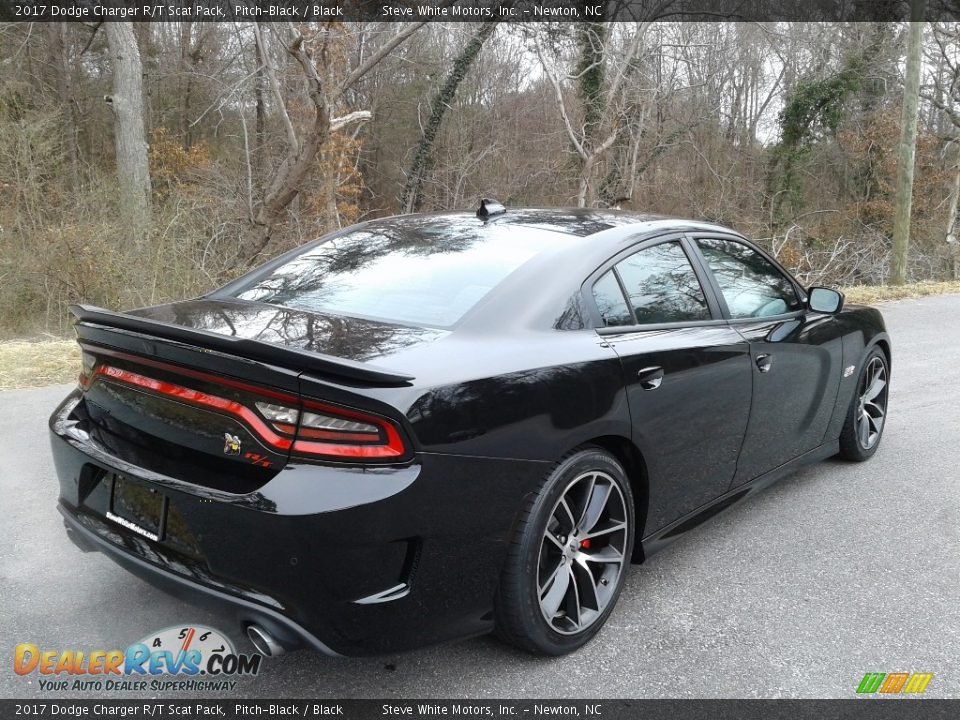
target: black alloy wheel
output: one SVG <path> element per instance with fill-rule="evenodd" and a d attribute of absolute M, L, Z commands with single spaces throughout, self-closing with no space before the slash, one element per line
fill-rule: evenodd
<path fill-rule="evenodd" d="M 889 367 L 884 353 L 878 348 L 874 348 L 867 356 L 858 379 L 857 389 L 851 403 L 840 438 L 840 456 L 847 460 L 862 461 L 871 457 L 878 448 L 886 422 L 889 396 Z"/>
<path fill-rule="evenodd" d="M 563 460 L 553 471 L 525 509 L 506 565 L 497 599 L 497 633 L 507 641 L 533 652 L 560 656 L 579 648 L 597 633 L 612 611 L 620 592 L 632 554 L 634 531 L 634 507 L 630 484 L 620 463 L 606 451 L 590 448 L 575 453 Z"/>

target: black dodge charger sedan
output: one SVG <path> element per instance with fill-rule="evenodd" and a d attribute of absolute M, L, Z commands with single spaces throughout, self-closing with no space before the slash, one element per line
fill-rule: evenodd
<path fill-rule="evenodd" d="M 331 655 L 380 653 L 490 632 L 531 651 L 554 655 L 575 650 L 597 633 L 614 608 L 630 562 L 639 562 L 694 526 L 802 465 L 832 456 L 864 461 L 876 451 L 884 427 L 892 348 L 877 310 L 843 305 L 843 295 L 826 288 L 804 289 L 767 254 L 729 229 L 693 221 L 595 210 L 513 210 L 485 200 L 478 212 L 412 215 L 365 222 L 310 243 L 201 298 L 122 313 L 84 306 L 73 307 L 84 362 L 78 386 L 55 411 L 49 424 L 66 530 L 78 547 L 104 553 L 132 572 L 188 600 L 228 607 L 262 654 L 305 646 Z"/>

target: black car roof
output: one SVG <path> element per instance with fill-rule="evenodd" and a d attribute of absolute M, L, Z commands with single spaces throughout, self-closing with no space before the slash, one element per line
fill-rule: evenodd
<path fill-rule="evenodd" d="M 546 209 L 531 208 L 511 210 L 487 222 L 531 227 L 584 237 L 617 227 L 627 226 L 649 221 L 666 220 L 666 216 L 614 210 L 603 210 L 584 208 Z"/>
<path fill-rule="evenodd" d="M 368 221 L 362 225 L 365 230 L 401 235 L 428 233 L 432 230 L 458 228 L 467 233 L 491 226 L 511 226 L 555 234 L 565 240 L 552 250 L 540 252 L 512 273 L 472 309 L 454 329 L 489 330 L 511 327 L 553 327 L 558 312 L 579 289 L 583 280 L 606 260 L 635 243 L 661 234 L 679 232 L 717 232 L 726 235 L 738 235 L 735 231 L 712 223 L 639 212 L 582 208 L 543 209 L 539 208 L 508 209 L 503 213 L 483 220 L 471 212 L 447 212 L 404 215 Z"/>
<path fill-rule="evenodd" d="M 484 230 L 502 226 L 525 228 L 543 234 L 555 234 L 560 242 L 553 248 L 539 252 L 510 275 L 463 317 L 457 327 L 505 327 L 509 326 L 552 327 L 556 317 L 547 317 L 564 306 L 588 275 L 610 257 L 634 243 L 662 233 L 708 231 L 736 234 L 728 228 L 692 220 L 628 211 L 581 208 L 509 208 L 504 212 L 485 219 L 466 211 L 411 214 L 372 219 L 336 232 L 287 253 L 212 293 L 211 297 L 231 297 L 280 266 L 324 243 L 350 233 L 364 232 L 382 235 L 388 244 L 422 249 L 446 245 L 440 252 L 448 252 L 486 234 Z"/>
<path fill-rule="evenodd" d="M 480 219 L 473 212 L 455 211 L 402 215 L 370 220 L 363 225 L 370 229 L 392 227 L 397 228 L 415 226 L 433 219 L 442 219 L 475 222 L 479 225 L 490 224 L 525 226 L 580 237 L 586 237 L 612 228 L 628 226 L 646 222 L 668 220 L 669 216 L 628 211 L 584 208 L 515 208 L 486 219 Z"/>
<path fill-rule="evenodd" d="M 504 213 L 485 219 L 478 218 L 474 212 L 454 211 L 401 215 L 369 220 L 359 226 L 369 230 L 388 229 L 411 231 L 428 224 L 433 220 L 440 219 L 482 226 L 491 224 L 527 227 L 583 238 L 589 237 L 617 228 L 632 228 L 637 232 L 672 229 L 683 230 L 713 230 L 731 233 L 731 229 L 711 223 L 658 214 L 610 209 L 576 208 L 508 208 Z"/>

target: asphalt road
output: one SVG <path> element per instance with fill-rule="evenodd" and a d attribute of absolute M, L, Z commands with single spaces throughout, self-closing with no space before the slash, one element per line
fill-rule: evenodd
<path fill-rule="evenodd" d="M 890 413 L 883 443 L 875 457 L 865 465 L 829 461 L 810 467 L 711 520 L 630 573 L 617 609 L 598 638 L 574 656 L 548 660 L 531 657 L 484 638 L 376 659 L 331 659 L 301 651 L 267 662 L 259 677 L 240 681 L 235 696 L 337 698 L 360 697 L 850 697 L 865 672 L 923 671 L 935 673 L 926 696 L 960 697 L 960 360 L 960 295 L 886 304 L 883 309 L 895 344 Z M 57 493 L 44 425 L 67 386 L 0 393 L 0 697 L 55 697 L 40 691 L 36 680 L 12 673 L 13 645 L 28 641 L 47 648 L 100 649 L 123 647 L 153 631 L 189 621 L 224 629 L 246 653 L 252 650 L 229 620 L 183 604 L 124 572 L 101 555 L 80 553 L 67 540 L 55 507 Z"/>

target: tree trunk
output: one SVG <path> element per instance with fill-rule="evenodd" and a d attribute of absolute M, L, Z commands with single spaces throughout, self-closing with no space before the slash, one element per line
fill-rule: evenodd
<path fill-rule="evenodd" d="M 113 94 L 104 98 L 113 111 L 116 164 L 122 210 L 131 227 L 142 229 L 149 224 L 151 213 L 151 187 L 148 158 L 148 147 L 145 135 L 141 61 L 131 22 L 104 22 L 111 57 L 113 77 Z"/>
<path fill-rule="evenodd" d="M 913 0 L 911 8 L 912 21 L 909 29 L 901 130 L 898 167 L 898 183 L 896 191 L 892 249 L 890 261 L 890 284 L 901 285 L 906 283 L 912 201 L 912 193 L 917 130 L 923 23 L 925 0 Z"/>
<path fill-rule="evenodd" d="M 253 159 L 253 166 L 256 185 L 258 192 L 262 192 L 263 184 L 263 178 L 265 174 L 265 156 L 266 109 L 265 105 L 266 79 L 263 67 L 265 60 L 264 53 L 259 42 L 254 42 L 255 62 L 258 69 L 255 78 L 255 129 Z"/>
<path fill-rule="evenodd" d="M 949 200 L 945 237 L 946 244 L 954 245 L 958 244 L 958 208 L 960 208 L 960 136 L 953 141 L 954 146 L 955 160 L 953 171 L 953 178 L 951 191 Z"/>
<path fill-rule="evenodd" d="M 401 198 L 402 211 L 408 213 L 415 212 L 419 207 L 422 200 L 422 186 L 429 157 L 443 118 L 455 97 L 457 89 L 478 56 L 485 41 L 496 27 L 497 22 L 486 22 L 468 42 L 454 61 L 452 68 L 442 87 L 433 99 L 431 106 L 431 115 L 424 127 L 414 158 L 408 171 L 405 185 Z"/>
<path fill-rule="evenodd" d="M 255 208 L 253 217 L 254 233 L 244 252 L 245 261 L 254 261 L 270 242 L 274 228 L 298 196 L 307 173 L 315 165 L 317 153 L 326 147 L 331 133 L 353 122 L 369 119 L 369 111 L 357 111 L 335 119 L 331 117 L 331 109 L 335 100 L 380 62 L 394 49 L 422 27 L 424 22 L 410 24 L 350 73 L 345 81 L 331 93 L 325 88 L 302 35 L 296 34 L 289 39 L 286 50 L 298 63 L 307 82 L 307 93 L 313 105 L 313 120 L 300 141 L 293 126 L 276 76 L 263 45 L 263 38 L 258 24 L 254 23 L 254 32 L 264 63 L 265 74 L 277 102 L 277 108 L 287 132 L 287 156 L 273 174 L 259 203 Z M 449 6 L 454 0 L 442 0 L 440 6 Z"/>
<path fill-rule="evenodd" d="M 193 23 L 189 21 L 180 21 L 180 62 L 178 70 L 179 105 L 178 110 L 178 128 L 182 146 L 188 150 L 191 145 L 191 132 L 189 114 L 192 89 L 192 74 L 193 70 L 192 55 L 192 35 Z"/>
<path fill-rule="evenodd" d="M 57 22 L 46 25 L 49 47 L 50 65 L 53 69 L 57 96 L 61 109 L 62 145 L 69 164 L 71 186 L 75 191 L 80 185 L 79 148 L 77 133 L 79 125 L 76 109 L 71 70 L 66 42 L 67 23 Z"/>
<path fill-rule="evenodd" d="M 579 162 L 579 169 L 577 207 L 585 207 L 593 200 L 592 177 L 597 158 L 595 146 L 609 101 L 606 95 L 607 83 L 605 68 L 608 34 L 606 25 L 602 21 L 576 24 L 576 40 L 578 48 L 578 58 L 574 73 L 578 79 L 577 90 L 583 109 L 583 135 L 581 144 L 587 156 L 577 155 Z"/>
<path fill-rule="evenodd" d="M 947 245 L 947 253 L 950 279 L 956 280 L 960 275 L 960 265 L 958 261 L 960 257 L 960 239 L 958 235 L 958 212 L 960 208 L 960 136 L 953 141 L 955 148 L 955 163 L 953 169 L 953 180 L 949 199 L 945 238 Z"/>
<path fill-rule="evenodd" d="M 255 210 L 253 221 L 256 236 L 247 255 L 248 259 L 255 259 L 270 242 L 274 227 L 300 192 L 304 178 L 315 162 L 317 154 L 327 143 L 331 130 L 331 120 L 329 98 L 314 65 L 314 60 L 304 47 L 304 38 L 298 35 L 292 39 L 287 51 L 300 65 L 308 84 L 308 94 L 314 106 L 314 115 L 312 125 L 304 134 L 303 140 L 298 139 L 283 103 L 278 82 L 270 66 L 266 65 L 266 73 L 276 96 L 280 111 L 284 115 L 289 134 L 287 156 L 276 170 Z M 257 27 L 257 43 L 263 40 Z M 266 55 L 265 49 L 261 48 L 264 59 Z"/>
<path fill-rule="evenodd" d="M 591 189 L 590 181 L 597 155 L 592 153 L 582 160 L 578 183 L 577 207 L 582 208 L 586 208 Z"/>

